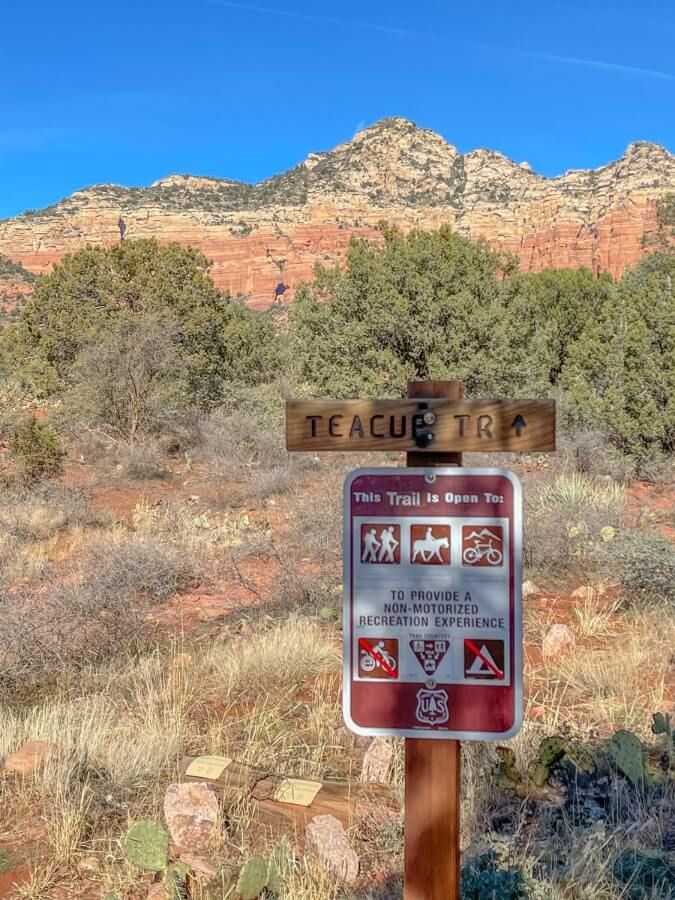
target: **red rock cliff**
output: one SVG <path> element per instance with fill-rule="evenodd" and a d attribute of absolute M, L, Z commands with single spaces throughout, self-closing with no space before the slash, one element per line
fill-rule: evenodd
<path fill-rule="evenodd" d="M 248 295 L 253 306 L 268 306 L 280 281 L 289 286 L 288 298 L 299 281 L 311 277 L 314 263 L 340 260 L 352 234 L 373 236 L 381 219 L 408 229 L 416 226 L 434 228 L 446 223 L 467 236 L 486 239 L 492 246 L 516 253 L 524 270 L 583 266 L 617 275 L 639 260 L 657 233 L 656 205 L 659 198 L 675 189 L 675 156 L 656 144 L 631 144 L 621 159 L 597 170 L 571 171 L 555 178 L 545 178 L 493 151 L 479 150 L 462 155 L 438 135 L 402 119 L 386 119 L 356 135 L 354 139 L 329 152 L 312 154 L 294 169 L 256 185 L 211 178 L 173 175 L 141 190 L 104 185 L 81 190 L 52 207 L 0 222 L 0 252 L 34 273 L 45 272 L 65 254 L 90 243 L 113 244 L 120 240 L 118 220 L 124 218 L 127 238 L 149 237 L 192 244 L 213 260 L 212 277 L 220 288 Z"/>

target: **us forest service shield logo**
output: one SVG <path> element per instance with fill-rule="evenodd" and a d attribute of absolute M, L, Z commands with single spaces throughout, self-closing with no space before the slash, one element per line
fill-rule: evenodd
<path fill-rule="evenodd" d="M 417 694 L 417 702 L 416 717 L 419 722 L 429 725 L 439 725 L 444 724 L 449 720 L 448 697 L 446 690 L 439 690 L 420 689 Z"/>

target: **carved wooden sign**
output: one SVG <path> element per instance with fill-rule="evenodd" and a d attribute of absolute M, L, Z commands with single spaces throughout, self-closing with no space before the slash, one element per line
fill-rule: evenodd
<path fill-rule="evenodd" d="M 286 444 L 289 451 L 429 451 L 531 452 L 555 450 L 555 402 L 551 400 L 468 400 L 432 399 L 368 400 L 310 400 L 288 400 L 286 420 Z"/>

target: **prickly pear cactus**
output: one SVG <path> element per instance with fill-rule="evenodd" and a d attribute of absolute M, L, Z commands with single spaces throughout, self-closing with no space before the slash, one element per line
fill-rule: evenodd
<path fill-rule="evenodd" d="M 153 821 L 143 820 L 136 823 L 128 830 L 124 843 L 124 850 L 127 857 L 130 861 L 144 870 L 158 872 L 166 869 L 168 861 L 169 837 L 162 825 Z"/>
<path fill-rule="evenodd" d="M 499 772 L 505 779 L 513 784 L 517 784 L 522 781 L 522 777 L 516 765 L 516 760 L 514 752 L 510 748 L 502 747 L 497 747 L 496 751 L 499 761 Z"/>
<path fill-rule="evenodd" d="M 290 867 L 292 862 L 293 852 L 287 841 L 283 840 L 274 848 L 270 856 L 268 867 L 267 890 L 274 894 L 279 895 L 281 892 L 283 880 Z"/>
<path fill-rule="evenodd" d="M 596 772 L 597 766 L 592 754 L 586 749 L 580 745 L 569 743 L 565 754 L 567 759 L 581 772 L 588 775 L 592 775 Z"/>
<path fill-rule="evenodd" d="M 552 736 L 542 740 L 539 747 L 538 754 L 539 762 L 544 766 L 549 767 L 562 758 L 567 749 L 567 743 L 564 738 L 557 736 Z"/>
<path fill-rule="evenodd" d="M 535 761 L 528 769 L 527 778 L 528 782 L 539 788 L 543 786 L 548 779 L 550 772 L 549 766 L 545 765 L 540 762 Z"/>
<path fill-rule="evenodd" d="M 164 875 L 164 883 L 170 900 L 187 900 L 189 895 L 188 890 L 188 878 L 191 871 L 190 867 L 183 863 L 177 862 L 168 866 Z"/>
<path fill-rule="evenodd" d="M 670 714 L 663 714 L 659 712 L 652 715 L 652 724 L 651 729 L 654 734 L 659 735 L 664 735 L 670 738 L 674 747 L 675 747 L 675 732 Z"/>
<path fill-rule="evenodd" d="M 615 764 L 629 779 L 637 788 L 645 785 L 645 771 L 642 745 L 638 737 L 628 731 L 619 731 L 614 734 L 609 743 L 609 753 Z"/>
<path fill-rule="evenodd" d="M 256 900 L 266 887 L 268 876 L 268 863 L 262 856 L 252 856 L 245 864 L 240 873 L 236 889 L 241 900 Z"/>

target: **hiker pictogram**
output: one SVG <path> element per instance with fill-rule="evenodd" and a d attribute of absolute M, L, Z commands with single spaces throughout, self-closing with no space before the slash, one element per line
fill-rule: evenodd
<path fill-rule="evenodd" d="M 398 640 L 385 638 L 358 638 L 358 673 L 360 677 L 373 678 L 398 678 Z"/>
<path fill-rule="evenodd" d="M 410 646 L 412 650 L 426 674 L 433 675 L 436 671 L 440 663 L 449 649 L 450 644 L 450 640 L 429 640 L 415 639 L 410 641 Z"/>
<path fill-rule="evenodd" d="M 400 563 L 400 525 L 382 525 L 366 524 L 361 526 L 361 563 L 396 564 Z"/>
<path fill-rule="evenodd" d="M 411 529 L 411 562 L 415 564 L 437 565 L 450 563 L 450 538 L 451 530 L 449 525 L 442 525 L 412 524 Z"/>
<path fill-rule="evenodd" d="M 495 680 L 499 681 L 504 679 L 505 652 L 503 640 L 484 640 L 478 638 L 464 640 L 464 671 L 466 679 Z"/>
<path fill-rule="evenodd" d="M 503 528 L 499 526 L 492 526 L 473 525 L 463 527 L 462 538 L 462 560 L 465 565 L 488 567 L 502 566 L 503 561 Z"/>

